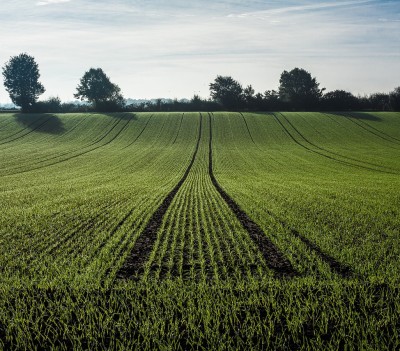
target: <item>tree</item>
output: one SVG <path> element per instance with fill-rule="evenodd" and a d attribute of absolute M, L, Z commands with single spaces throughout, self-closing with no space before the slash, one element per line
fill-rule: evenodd
<path fill-rule="evenodd" d="M 189 106 L 190 106 L 192 110 L 196 110 L 199 111 L 203 110 L 203 102 L 200 96 L 196 94 L 194 94 L 190 101 Z"/>
<path fill-rule="evenodd" d="M 317 83 L 316 78 L 312 78 L 310 73 L 303 69 L 296 68 L 289 72 L 285 71 L 281 74 L 279 92 L 279 98 L 291 107 L 295 109 L 310 109 L 317 107 L 319 100 L 321 97 L 325 88 L 319 90 L 319 83 Z"/>
<path fill-rule="evenodd" d="M 373 110 L 383 111 L 387 111 L 390 110 L 390 95 L 385 93 L 375 93 L 371 95 L 370 95 L 369 99 L 370 105 Z"/>
<path fill-rule="evenodd" d="M 358 99 L 352 93 L 342 90 L 336 90 L 327 93 L 323 96 L 322 100 L 324 108 L 331 111 L 340 111 L 356 109 L 358 106 Z"/>
<path fill-rule="evenodd" d="M 277 91 L 273 90 L 268 90 L 266 91 L 265 92 L 263 98 L 264 103 L 263 106 L 265 110 L 279 110 L 281 105 L 281 102 L 279 98 L 279 94 Z"/>
<path fill-rule="evenodd" d="M 90 68 L 83 76 L 80 81 L 80 83 L 77 88 L 77 93 L 73 96 L 81 100 L 86 100 L 93 104 L 94 109 L 98 111 L 113 111 L 121 109 L 124 104 L 124 99 L 118 86 L 110 81 L 109 77 L 105 74 L 101 68 Z"/>
<path fill-rule="evenodd" d="M 38 81 L 40 76 L 38 66 L 33 57 L 25 53 L 22 53 L 17 56 L 11 57 L 9 61 L 4 65 L 3 69 L 4 85 L 12 101 L 15 105 L 20 106 L 23 112 L 31 111 L 39 96 L 45 92 L 45 89 L 42 84 Z"/>
<path fill-rule="evenodd" d="M 210 93 L 212 98 L 219 103 L 225 108 L 230 109 L 238 109 L 242 101 L 242 94 L 243 90 L 241 85 L 235 80 L 229 76 L 217 76 L 213 83 L 210 83 Z"/>
<path fill-rule="evenodd" d="M 390 94 L 390 102 L 391 108 L 395 111 L 400 111 L 400 87 L 396 87 Z"/>
<path fill-rule="evenodd" d="M 245 104 L 248 109 L 254 109 L 255 107 L 255 91 L 251 84 L 250 86 L 249 84 L 243 91 L 242 94 Z"/>

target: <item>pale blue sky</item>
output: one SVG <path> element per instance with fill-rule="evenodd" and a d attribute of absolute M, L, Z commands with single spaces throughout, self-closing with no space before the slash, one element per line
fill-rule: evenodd
<path fill-rule="evenodd" d="M 341 0 L 241 1 L 237 0 L 211 1 L 172 0 L 166 1 L 122 0 L 2 0 L 0 7 L 0 62 L 2 66 L 12 56 L 25 51 L 34 56 L 40 67 L 41 79 L 47 91 L 43 97 L 58 96 L 63 100 L 72 100 L 78 80 L 89 67 L 101 67 L 122 90 L 125 97 L 138 98 L 170 97 L 175 98 L 191 97 L 195 92 L 204 97 L 209 97 L 208 85 L 219 74 L 232 76 L 244 85 L 251 84 L 258 91 L 278 88 L 281 71 L 299 67 L 308 69 L 327 90 L 345 89 L 357 94 L 362 94 L 383 91 L 387 92 L 400 85 L 400 0 Z M 0 102 L 8 102 L 9 98 L 1 83 Z"/>

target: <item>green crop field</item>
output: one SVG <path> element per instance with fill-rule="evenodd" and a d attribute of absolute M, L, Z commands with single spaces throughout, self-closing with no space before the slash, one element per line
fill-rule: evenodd
<path fill-rule="evenodd" d="M 134 349 L 195 350 L 400 350 L 400 113 L 215 113 L 25 114 L 0 114 L 0 350 L 129 350 Z"/>

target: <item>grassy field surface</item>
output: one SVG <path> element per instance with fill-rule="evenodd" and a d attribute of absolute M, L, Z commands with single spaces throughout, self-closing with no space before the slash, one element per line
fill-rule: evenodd
<path fill-rule="evenodd" d="M 0 349 L 57 350 L 115 349 L 206 350 L 256 349 L 275 350 L 396 350 L 400 347 L 400 114 L 396 113 L 147 113 L 39 115 L 0 114 Z"/>

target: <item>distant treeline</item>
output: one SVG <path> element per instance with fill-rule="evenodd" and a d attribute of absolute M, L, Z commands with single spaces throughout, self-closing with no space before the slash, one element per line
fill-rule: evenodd
<path fill-rule="evenodd" d="M 24 53 L 10 58 L 3 68 L 4 85 L 13 103 L 21 108 L 22 112 L 52 113 L 83 112 L 97 111 L 101 112 L 140 111 L 250 111 L 274 111 L 278 110 L 293 111 L 314 111 L 318 110 L 333 111 L 367 110 L 376 111 L 400 111 L 400 87 L 395 88 L 391 93 L 376 93 L 364 96 L 356 96 L 347 91 L 337 90 L 326 92 L 324 88 L 320 88 L 316 78 L 304 69 L 296 68 L 290 71 L 285 71 L 281 74 L 278 90 L 268 90 L 262 93 L 256 93 L 251 85 L 244 88 L 239 82 L 229 76 L 217 76 L 214 82 L 210 83 L 210 98 L 205 99 L 195 94 L 190 100 L 156 99 L 133 104 L 128 104 L 124 98 L 118 85 L 112 83 L 107 75 L 99 68 L 91 68 L 84 74 L 79 83 L 74 97 L 86 103 L 64 103 L 56 96 L 44 101 L 38 101 L 39 96 L 45 92 L 45 88 L 39 81 L 40 76 L 38 66 L 33 57 Z"/>
<path fill-rule="evenodd" d="M 312 111 L 348 111 L 355 110 L 359 111 L 363 110 L 368 111 L 400 111 L 400 88 L 396 88 L 392 93 L 377 93 L 366 96 L 355 96 L 349 92 L 339 90 L 328 92 L 322 96 L 316 101 L 305 106 L 295 106 L 290 101 L 286 101 L 280 97 L 278 92 L 274 91 L 268 91 L 264 93 L 260 93 L 250 96 L 243 95 L 239 97 L 238 102 L 236 106 L 228 106 L 222 102 L 211 99 L 203 99 L 196 95 L 190 100 L 180 100 L 176 99 L 172 100 L 159 99 L 121 106 L 115 106 L 108 111 L 142 112 L 146 111 L 153 112 L 162 111 L 166 112 L 171 111 L 221 111 L 225 110 L 232 111 L 299 111 L 303 110 Z M 49 112 L 67 113 L 76 112 L 86 112 L 97 111 L 92 105 L 86 105 L 75 103 L 62 103 L 59 98 L 51 98 L 45 101 L 40 101 L 35 104 L 32 112 L 44 113 Z"/>
<path fill-rule="evenodd" d="M 225 111 L 300 111 L 349 111 L 353 110 L 384 111 L 400 111 L 400 87 L 389 93 L 376 93 L 364 96 L 355 96 L 349 92 L 338 90 L 328 92 L 314 101 L 307 102 L 306 99 L 304 104 L 297 104 L 280 96 L 278 92 L 273 90 L 255 94 L 247 94 L 243 92 L 236 97 L 236 101 L 234 105 L 217 99 L 203 99 L 196 95 L 190 100 L 183 100 L 164 101 L 160 99 L 156 102 L 148 102 L 132 105 L 128 105 L 124 107 L 124 111 Z"/>

